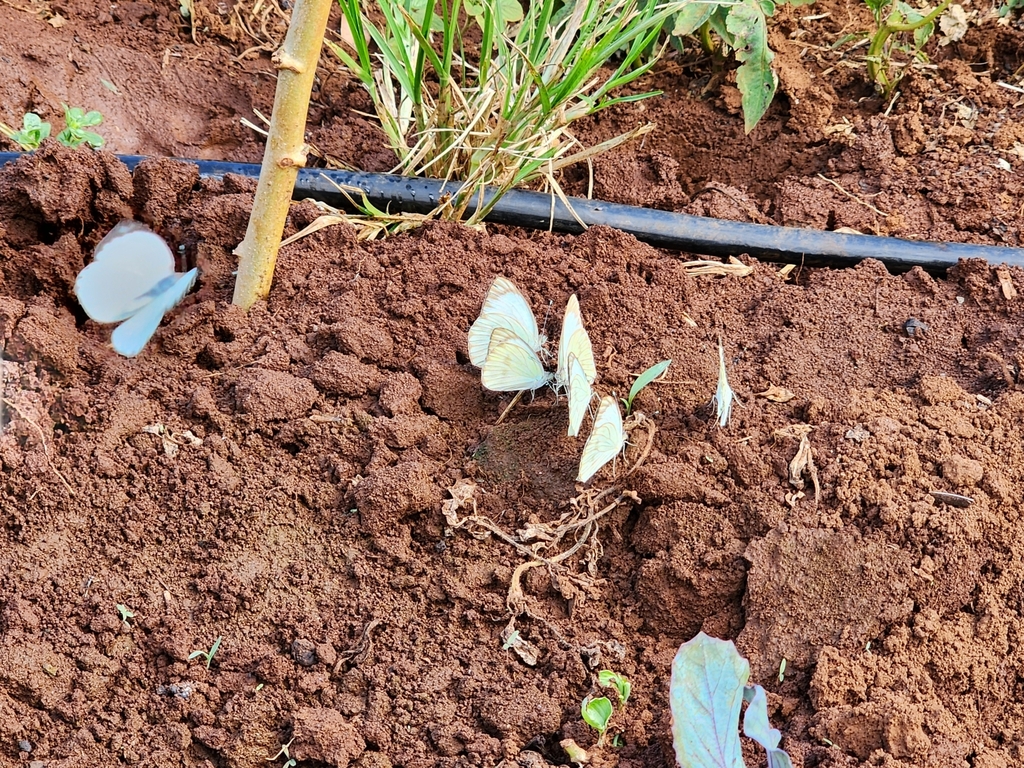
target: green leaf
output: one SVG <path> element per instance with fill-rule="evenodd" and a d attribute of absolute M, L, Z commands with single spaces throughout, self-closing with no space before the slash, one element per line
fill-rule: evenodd
<path fill-rule="evenodd" d="M 678 13 L 673 16 L 671 20 L 673 26 L 670 34 L 676 37 L 681 37 L 691 34 L 706 22 L 716 7 L 713 3 L 689 3 Z"/>
<path fill-rule="evenodd" d="M 778 748 L 781 737 L 781 733 L 776 729 L 771 728 L 768 717 L 767 706 L 767 697 L 763 688 L 758 685 L 745 687 L 743 697 L 747 704 L 747 708 L 744 714 L 743 725 L 743 734 L 754 740 L 764 748 L 767 754 L 769 768 L 792 768 L 791 760 L 786 752 Z"/>
<path fill-rule="evenodd" d="M 593 728 L 602 734 L 606 731 L 613 712 L 613 707 L 611 701 L 606 697 L 597 697 L 587 696 L 583 701 L 581 707 L 581 714 L 584 721 Z"/>
<path fill-rule="evenodd" d="M 664 373 L 671 364 L 672 360 L 663 360 L 647 369 L 640 374 L 632 385 L 627 398 L 627 413 L 631 410 L 632 403 L 637 395 L 648 385 Z"/>
<path fill-rule="evenodd" d="M 739 738 L 739 717 L 743 699 L 743 690 L 750 673 L 748 662 L 740 656 L 732 642 L 711 638 L 702 632 L 680 647 L 673 661 L 670 686 L 670 709 L 672 717 L 672 736 L 678 763 L 682 766 L 700 766 L 704 768 L 744 768 Z"/>
<path fill-rule="evenodd" d="M 611 670 L 600 670 L 598 677 L 598 682 L 603 687 L 613 687 L 617 693 L 620 705 L 625 705 L 631 693 L 631 684 L 626 677 Z"/>
<path fill-rule="evenodd" d="M 768 47 L 766 18 L 757 0 L 745 0 L 742 4 L 732 7 L 726 22 L 726 27 L 734 35 L 736 59 L 742 63 L 737 71 L 737 86 L 741 93 L 741 104 L 744 115 L 745 130 L 748 134 L 765 114 L 776 92 L 777 78 L 770 66 L 775 54 Z"/>

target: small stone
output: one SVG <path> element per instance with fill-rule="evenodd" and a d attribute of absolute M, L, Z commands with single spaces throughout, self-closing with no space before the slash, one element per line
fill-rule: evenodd
<path fill-rule="evenodd" d="M 18 748 L 20 752 L 28 753 L 32 753 L 33 746 L 30 741 L 22 739 L 18 743 Z"/>
<path fill-rule="evenodd" d="M 292 643 L 291 650 L 294 661 L 300 665 L 306 667 L 313 667 L 318 661 L 315 644 L 310 641 L 303 639 L 297 639 Z"/>
<path fill-rule="evenodd" d="M 929 330 L 929 326 L 922 321 L 916 318 L 911 318 L 904 322 L 904 329 L 908 337 L 914 337 L 922 332 L 926 332 Z"/>

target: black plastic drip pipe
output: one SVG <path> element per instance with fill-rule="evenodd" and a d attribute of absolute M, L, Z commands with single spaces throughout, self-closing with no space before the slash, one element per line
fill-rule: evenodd
<path fill-rule="evenodd" d="M 715 256 L 748 255 L 766 261 L 828 267 L 850 267 L 867 258 L 878 259 L 892 272 L 905 272 L 917 266 L 934 273 L 941 273 L 962 259 L 979 258 L 991 263 L 1024 267 L 1024 249 L 1002 246 L 931 242 L 729 221 L 578 198 L 569 198 L 575 217 L 560 200 L 542 192 L 511 190 L 500 199 L 486 220 L 496 223 L 577 234 L 585 230 L 576 217 L 589 225 L 606 225 L 628 233 L 656 247 Z M 361 189 L 375 206 L 395 212 L 426 213 L 434 209 L 442 194 L 457 190 L 457 183 L 386 174 L 300 169 L 293 196 L 297 199 L 315 198 L 339 209 L 349 205 L 335 184 Z M 198 165 L 202 178 L 217 178 L 229 174 L 258 178 L 260 165 L 217 161 L 181 160 Z M 118 158 L 131 170 L 148 157 L 118 154 Z M 0 166 L 21 157 L 23 153 L 0 153 Z M 490 190 L 484 193 L 485 202 L 494 195 Z"/>

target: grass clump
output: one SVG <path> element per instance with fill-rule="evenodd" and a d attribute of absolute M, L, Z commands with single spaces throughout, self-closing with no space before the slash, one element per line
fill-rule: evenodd
<path fill-rule="evenodd" d="M 542 180 L 564 200 L 556 175 L 559 169 L 609 150 L 654 128 L 645 124 L 591 148 L 581 146 L 569 129 L 574 122 L 614 105 L 658 95 L 657 91 L 612 95 L 649 71 L 660 55 L 643 56 L 656 42 L 667 19 L 685 5 L 687 0 L 585 0 L 567 5 L 553 0 L 539 0 L 520 9 L 500 0 L 378 0 L 383 22 L 375 25 L 364 13 L 358 0 L 340 0 L 349 35 L 346 45 L 328 44 L 368 91 L 387 141 L 398 157 L 395 173 L 458 181 L 441 215 L 480 223 L 504 191 Z M 479 27 L 479 56 L 467 52 L 465 42 L 471 24 Z M 496 195 L 483 198 L 484 185 L 496 188 Z"/>

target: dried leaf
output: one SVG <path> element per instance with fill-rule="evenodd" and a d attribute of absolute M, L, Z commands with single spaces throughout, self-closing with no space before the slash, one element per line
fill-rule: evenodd
<path fill-rule="evenodd" d="M 531 667 L 536 666 L 539 658 L 540 652 L 537 646 L 524 639 L 515 627 L 515 622 L 513 618 L 502 631 L 500 635 L 503 645 L 503 650 L 511 650 L 517 654 L 522 662 Z"/>
<path fill-rule="evenodd" d="M 863 425 L 858 424 L 846 432 L 845 437 L 857 442 L 862 442 L 872 435 Z"/>
<path fill-rule="evenodd" d="M 732 276 L 743 277 L 754 273 L 754 268 L 734 260 L 732 263 L 724 263 L 706 260 L 695 260 L 697 261 L 686 262 L 681 265 L 686 274 L 692 276 Z"/>
<path fill-rule="evenodd" d="M 1005 266 L 1000 265 L 996 267 L 996 275 L 998 279 L 1003 296 L 1007 301 L 1011 301 L 1017 297 L 1017 292 L 1013 284 L 1009 269 Z"/>
<path fill-rule="evenodd" d="M 458 481 L 451 487 L 447 489 L 452 498 L 442 502 L 442 511 L 448 525 L 453 528 L 459 528 L 465 521 L 459 519 L 457 512 L 465 506 L 469 505 L 475 515 L 476 511 L 475 491 L 477 487 L 474 481 L 463 479 Z"/>
<path fill-rule="evenodd" d="M 776 385 L 771 385 L 763 392 L 757 393 L 757 396 L 763 397 L 772 402 L 783 403 L 787 402 L 795 397 L 794 393 L 787 389 Z"/>

